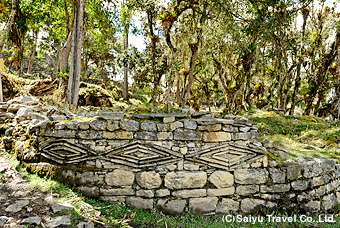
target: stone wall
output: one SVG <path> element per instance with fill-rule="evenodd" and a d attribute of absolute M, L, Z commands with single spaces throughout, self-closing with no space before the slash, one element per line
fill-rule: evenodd
<path fill-rule="evenodd" d="M 231 115 L 215 118 L 208 112 L 198 113 L 154 114 L 135 114 L 130 117 L 121 112 L 115 113 L 103 112 L 91 117 L 57 115 L 43 107 L 38 113 L 36 105 L 19 102 L 6 104 L 6 126 L 14 126 L 3 130 L 8 137 L 3 140 L 9 149 L 13 144 L 18 158 L 30 171 L 55 178 L 74 187 L 84 195 L 97 198 L 104 201 L 124 203 L 134 208 L 149 209 L 155 208 L 169 214 L 178 215 L 188 211 L 195 215 L 236 212 L 253 213 L 258 211 L 267 212 L 273 209 L 290 211 L 294 208 L 309 212 L 331 212 L 340 200 L 340 165 L 333 160 L 313 158 L 298 158 L 294 161 L 288 160 L 288 152 L 275 147 L 268 142 L 258 143 L 256 124 L 244 118 L 239 119 Z"/>

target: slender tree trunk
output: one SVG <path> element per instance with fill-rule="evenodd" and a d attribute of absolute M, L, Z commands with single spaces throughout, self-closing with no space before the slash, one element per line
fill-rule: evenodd
<path fill-rule="evenodd" d="M 296 76 L 293 94 L 292 96 L 291 107 L 289 114 L 292 115 L 294 115 L 296 99 L 297 94 L 301 84 L 301 77 L 300 73 L 301 71 L 302 57 L 302 53 L 304 46 L 303 44 L 304 40 L 306 24 L 309 13 L 309 11 L 305 10 L 303 14 L 303 24 L 302 31 L 301 42 L 299 51 L 298 55 L 298 62 Z"/>
<path fill-rule="evenodd" d="M 79 91 L 81 64 L 81 57 L 84 38 L 84 14 L 85 4 L 86 0 L 77 0 L 77 2 L 74 6 L 74 22 L 72 40 L 73 45 L 72 46 L 71 62 L 70 73 L 67 92 L 67 98 L 70 103 L 75 107 L 78 105 Z"/>
<path fill-rule="evenodd" d="M 17 4 L 16 0 L 12 0 L 12 7 L 10 15 L 8 20 L 6 24 L 6 26 L 0 41 L 0 52 L 2 52 L 3 47 L 7 38 L 9 32 L 11 28 L 14 21 L 14 19 L 17 9 Z"/>
<path fill-rule="evenodd" d="M 124 85 L 123 92 L 124 100 L 127 101 L 128 101 L 128 64 L 126 61 L 124 64 Z M 125 31 L 124 47 L 125 52 L 128 48 L 128 32 L 126 32 Z M 128 27 L 127 30 L 128 31 Z"/>
<path fill-rule="evenodd" d="M 154 78 L 154 85 L 152 99 L 152 103 L 156 102 L 157 98 L 157 94 L 159 83 L 158 75 L 156 71 L 156 64 L 155 60 L 156 56 L 156 47 L 157 39 L 154 34 L 153 23 L 153 9 L 151 8 L 150 7 L 147 11 L 147 15 L 150 33 L 151 37 L 152 51 L 152 67 Z"/>
<path fill-rule="evenodd" d="M 72 48 L 72 41 L 73 33 L 71 30 L 68 36 L 68 37 L 64 46 L 61 50 L 60 57 L 59 55 L 58 68 L 58 72 L 66 72 L 68 65 L 69 56 Z"/>
<path fill-rule="evenodd" d="M 36 29 L 34 32 L 34 41 L 30 56 L 29 61 L 27 74 L 31 74 L 34 58 L 36 52 L 37 40 L 39 32 L 39 29 Z"/>

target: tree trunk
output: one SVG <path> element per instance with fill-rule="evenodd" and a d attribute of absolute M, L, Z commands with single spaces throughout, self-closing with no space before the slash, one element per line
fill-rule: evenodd
<path fill-rule="evenodd" d="M 71 30 L 70 32 L 67 39 L 65 44 L 63 48 L 61 49 L 61 53 L 59 57 L 58 64 L 58 72 L 63 72 L 64 74 L 67 70 L 69 57 L 72 47 L 72 41 L 73 33 Z"/>
<path fill-rule="evenodd" d="M 37 42 L 39 31 L 39 29 L 36 29 L 34 32 L 34 41 L 30 56 L 29 61 L 27 74 L 31 74 L 34 58 L 36 51 Z"/>
<path fill-rule="evenodd" d="M 128 101 L 128 64 L 126 61 L 124 64 L 124 85 L 123 92 L 124 100 L 127 101 Z M 128 34 L 129 33 L 125 31 L 124 48 L 125 52 L 128 48 Z M 128 31 L 128 29 L 127 27 L 127 31 Z M 126 26 L 128 27 L 129 27 L 130 26 Z"/>
<path fill-rule="evenodd" d="M 156 64 L 155 60 L 156 56 L 156 44 L 157 40 L 155 36 L 154 38 L 153 21 L 153 9 L 149 8 L 147 11 L 147 15 L 150 33 L 151 37 L 152 51 L 152 67 L 154 78 L 154 86 L 152 98 L 152 103 L 156 102 L 159 83 L 158 75 L 156 71 Z"/>
<path fill-rule="evenodd" d="M 72 46 L 70 73 L 68 84 L 67 97 L 68 102 L 75 107 L 78 105 L 79 91 L 81 64 L 81 57 L 84 38 L 84 14 L 85 4 L 86 0 L 78 0 L 74 6 L 74 22 L 72 40 L 73 45 Z"/>
<path fill-rule="evenodd" d="M 14 21 L 14 19 L 17 9 L 17 4 L 16 0 L 12 0 L 12 7 L 10 15 L 6 25 L 5 29 L 1 38 L 0 45 L 0 52 L 2 52 L 3 47 L 7 38 L 9 32 L 11 28 Z"/>
<path fill-rule="evenodd" d="M 300 71 L 301 73 L 302 56 L 302 52 L 304 47 L 303 44 L 305 33 L 306 24 L 309 13 L 309 11 L 305 10 L 303 14 L 303 26 L 302 31 L 301 42 L 299 52 L 297 70 L 295 82 L 294 89 L 292 97 L 291 108 L 289 113 L 290 115 L 294 115 L 296 99 L 297 94 L 300 87 L 301 82 L 301 78 Z"/>

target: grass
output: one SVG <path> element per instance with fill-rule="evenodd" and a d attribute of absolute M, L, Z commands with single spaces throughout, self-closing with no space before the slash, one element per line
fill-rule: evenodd
<path fill-rule="evenodd" d="M 320 157 L 336 159 L 340 159 L 340 152 L 338 144 L 340 141 L 340 123 L 338 122 L 331 123 L 322 118 L 319 118 L 311 116 L 305 116 L 299 117 L 287 116 L 273 112 L 269 112 L 257 110 L 247 118 L 259 124 L 257 126 L 259 134 L 259 141 L 270 140 L 274 146 L 284 148 L 290 152 L 290 159 L 294 159 L 299 156 L 304 157 Z"/>

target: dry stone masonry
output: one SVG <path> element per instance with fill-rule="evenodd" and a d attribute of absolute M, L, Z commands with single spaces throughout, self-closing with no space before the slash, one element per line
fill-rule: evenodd
<path fill-rule="evenodd" d="M 261 143 L 256 141 L 258 133 L 254 123 L 245 118 L 238 119 L 231 114 L 217 118 L 212 117 L 211 112 L 160 114 L 135 114 L 130 117 L 121 112 L 103 112 L 90 116 L 75 116 L 51 107 L 42 107 L 27 97 L 21 100 L 11 101 L 1 105 L 2 110 L 1 115 L 5 123 L 2 128 L 6 135 L 4 139 L 7 149 L 13 148 L 20 162 L 31 171 L 43 175 L 50 176 L 74 187 L 85 196 L 98 198 L 103 201 L 116 202 L 142 209 L 156 209 L 172 215 L 179 215 L 187 211 L 195 215 L 204 215 L 218 213 L 227 214 L 232 212 L 253 213 L 260 211 L 267 212 L 276 209 L 289 211 L 295 208 L 308 212 L 331 212 L 340 201 L 340 166 L 335 160 L 315 158 L 298 158 L 294 161 L 288 159 L 288 152 L 275 147 L 268 141 Z"/>

